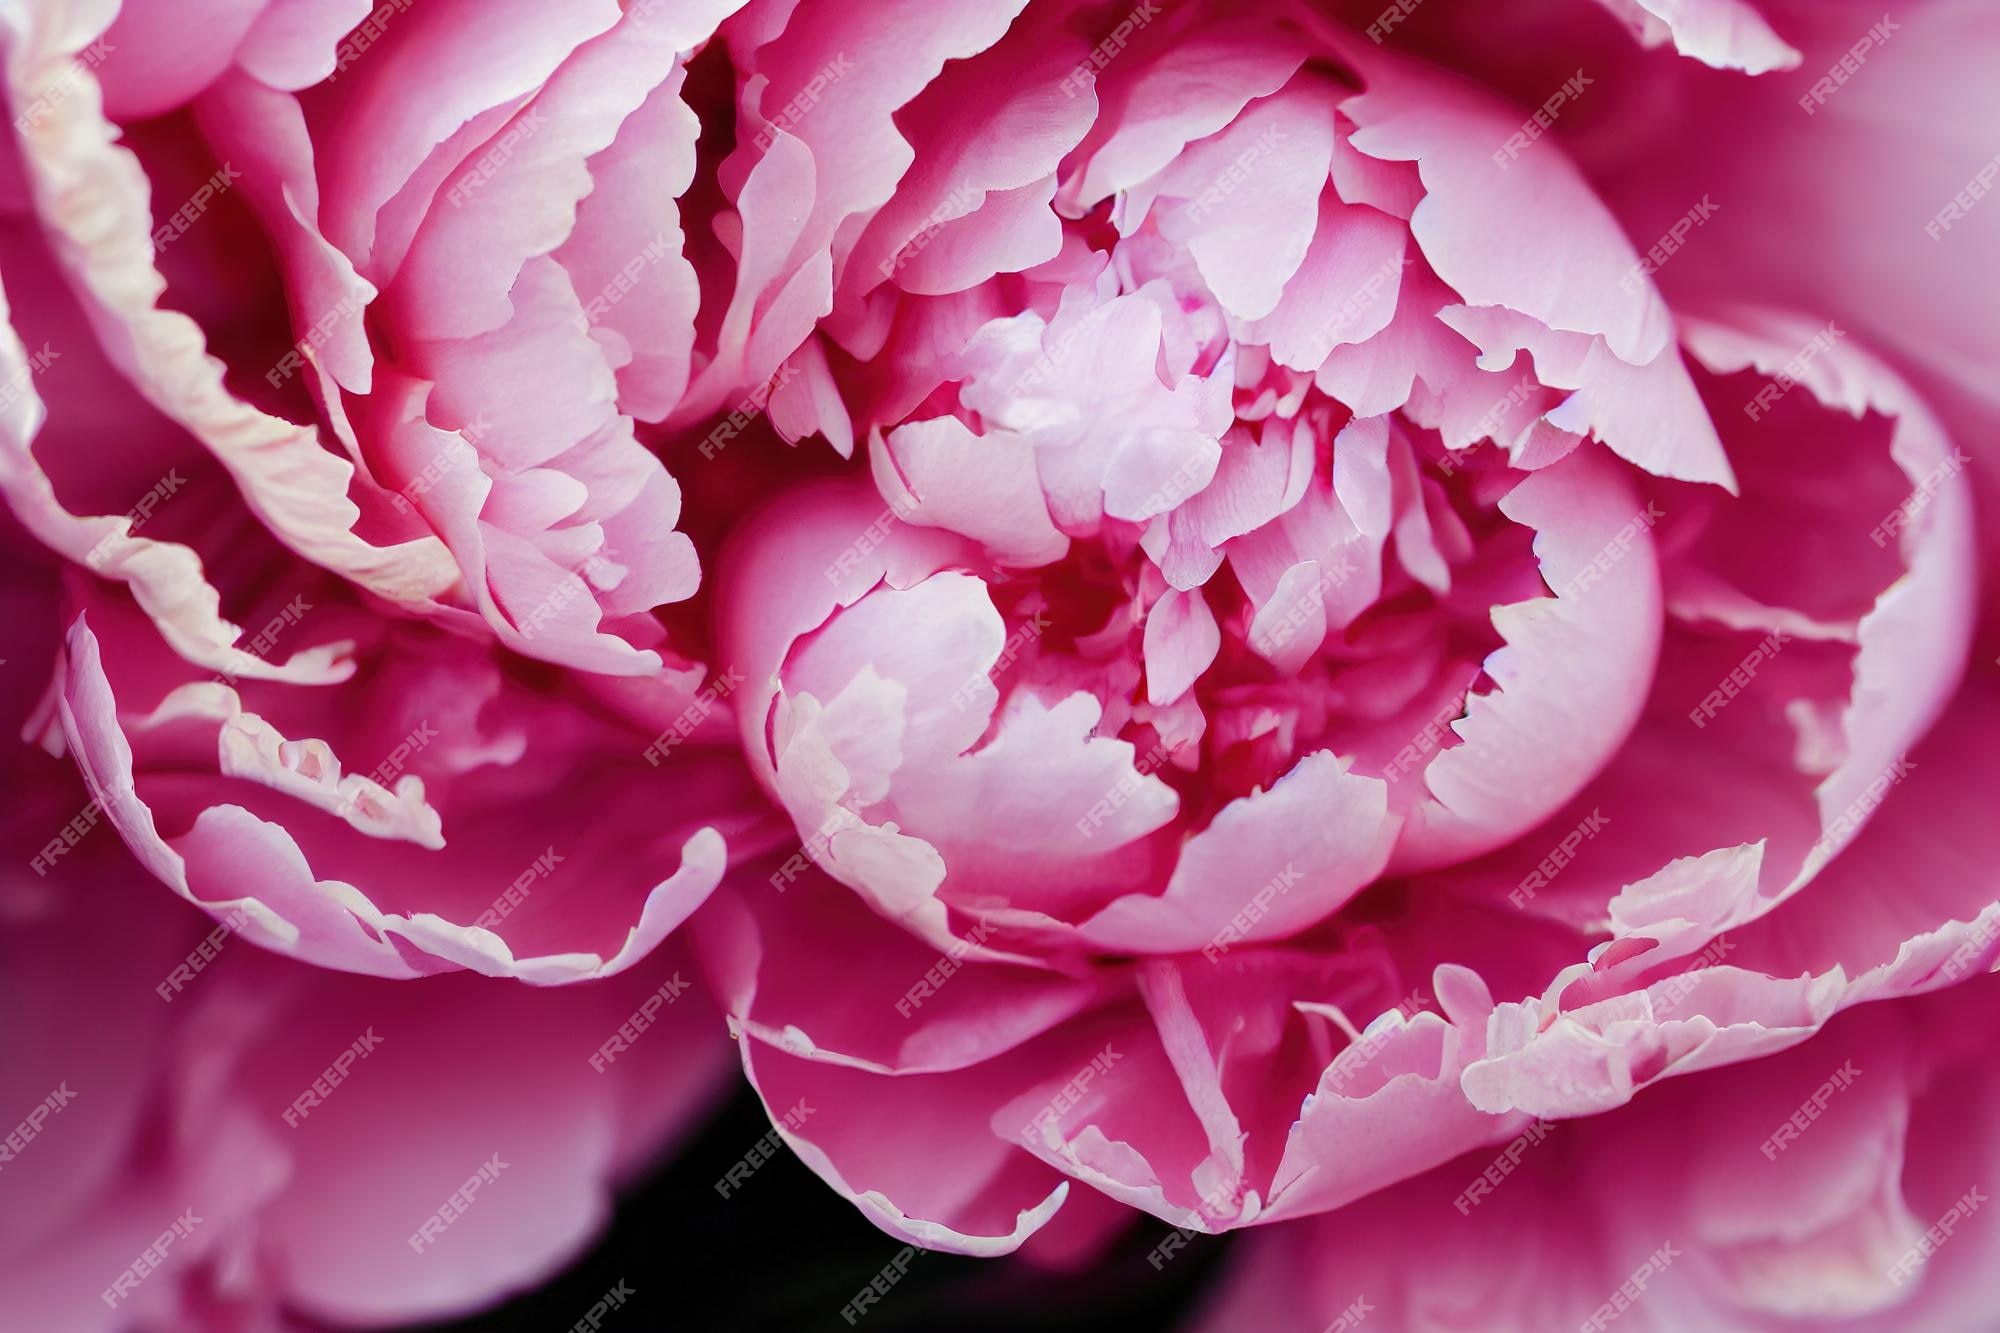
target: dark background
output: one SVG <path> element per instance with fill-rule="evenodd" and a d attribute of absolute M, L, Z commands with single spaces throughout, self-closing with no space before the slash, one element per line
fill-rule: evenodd
<path fill-rule="evenodd" d="M 1146 1255 L 1172 1231 L 1164 1222 L 1141 1216 L 1094 1269 L 1081 1274 L 1053 1274 L 1013 1259 L 984 1260 L 920 1251 L 903 1277 L 850 1327 L 839 1312 L 904 1246 L 876 1227 L 782 1147 L 725 1200 L 714 1184 L 772 1125 L 755 1095 L 741 1086 L 730 1102 L 653 1175 L 625 1192 L 608 1233 L 565 1272 L 536 1290 L 475 1318 L 421 1326 L 422 1333 L 565 1333 L 622 1279 L 634 1295 L 602 1319 L 602 1333 L 646 1333 L 667 1328 L 702 1333 L 894 1333 L 1014 1333 L 1029 1329 L 1057 1333 L 1177 1329 L 1219 1271 L 1227 1238 L 1195 1237 L 1157 1272 Z"/>

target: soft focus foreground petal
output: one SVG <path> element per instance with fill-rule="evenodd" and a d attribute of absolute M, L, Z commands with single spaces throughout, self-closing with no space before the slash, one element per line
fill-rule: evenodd
<path fill-rule="evenodd" d="M 1658 47 L 1670 41 L 1680 53 L 1718 69 L 1737 70 L 1754 75 L 1795 68 L 1804 59 L 1800 51 L 1784 42 L 1772 29 L 1752 0 L 1597 0 L 1627 24 L 1645 47 Z"/>
<path fill-rule="evenodd" d="M 729 1061 L 712 1008 L 671 953 L 619 981 L 550 996 L 467 976 L 405 985 L 319 973 L 306 978 L 273 959 L 270 970 L 307 984 L 277 990 L 291 1005 L 235 1022 L 237 1044 L 209 1057 L 223 1066 L 223 1086 L 186 1114 L 238 1110 L 291 1161 L 285 1188 L 260 1217 L 254 1239 L 291 1302 L 321 1318 L 383 1325 L 461 1313 L 547 1279 L 594 1237 L 609 1217 L 609 1188 L 625 1173 L 634 1150 L 681 1132 L 713 1101 Z M 364 1035 L 379 1040 L 325 1105 L 307 1110 L 291 1131 L 282 1115 L 330 1059 Z M 430 1216 L 484 1167 L 488 1176 L 457 1219 L 433 1237 L 418 1234 Z M 239 1011 L 256 998 L 248 974 L 219 978 L 206 1004 Z M 643 1035 L 606 1057 L 602 1051 L 639 1010 L 646 1013 Z"/>
<path fill-rule="evenodd" d="M 608 1214 L 609 1192 L 708 1108 L 725 1083 L 731 1055 L 684 959 L 663 954 L 626 979 L 551 995 L 466 976 L 406 985 L 327 973 L 254 950 L 157 891 L 117 845 L 98 836 L 60 862 L 39 905 L 6 886 L 9 1008 L 29 1005 L 77 1026 L 9 1025 L 3 1067 L 10 1101 L 28 1108 L 66 1085 L 73 1098 L 7 1173 L 23 1186 L 47 1173 L 45 1187 L 5 1199 L 34 1199 L 35 1225 L 7 1226 L 0 1271 L 15 1317 L 45 1328 L 121 1330 L 136 1327 L 276 1327 L 281 1308 L 342 1324 L 386 1326 L 466 1314 L 555 1271 L 589 1241 Z M 184 1214 L 197 1220 L 147 1280 L 113 1291 L 110 1284 Z M 490 1168 L 448 1228 L 417 1234 L 484 1165 Z M 644 1035 L 606 1058 L 601 1049 L 643 1009 Z M 10 852 L 41 829 L 10 817 L 5 834 Z"/>

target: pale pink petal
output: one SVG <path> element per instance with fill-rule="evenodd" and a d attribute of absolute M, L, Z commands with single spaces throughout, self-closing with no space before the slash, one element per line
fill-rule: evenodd
<path fill-rule="evenodd" d="M 1752 0 L 1599 0 L 1606 8 L 1621 18 L 1645 46 L 1652 48 L 1671 42 L 1683 54 L 1718 69 L 1736 69 L 1754 75 L 1795 68 L 1804 60 L 1801 52 L 1788 44 L 1773 31 Z"/>

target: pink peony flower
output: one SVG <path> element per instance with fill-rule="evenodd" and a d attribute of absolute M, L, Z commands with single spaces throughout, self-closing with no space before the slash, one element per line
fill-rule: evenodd
<path fill-rule="evenodd" d="M 728 1043 L 690 964 L 672 945 L 611 982 L 553 993 L 460 975 L 413 987 L 301 965 L 250 945 L 247 912 L 212 922 L 156 890 L 133 892 L 138 869 L 114 836 L 88 834 L 46 878 L 25 872 L 46 834 L 88 807 L 86 789 L 49 757 L 21 748 L 0 760 L 9 801 L 0 830 L 11 870 L 0 881 L 0 1001 L 13 1019 L 0 1036 L 0 1091 L 9 1137 L 0 1161 L 0 1277 L 9 1328 L 74 1330 L 382 1328 L 458 1314 L 544 1280 L 576 1255 L 608 1218 L 610 1193 L 686 1131 L 727 1086 Z M 47 600 L 9 595 L 4 657 L 12 667 L 30 658 L 54 623 Z M 644 1033 L 594 1066 L 590 1058 L 643 1008 Z"/>
<path fill-rule="evenodd" d="M 660 415 L 686 388 L 689 317 L 696 280 L 656 205 L 686 185 L 696 124 L 679 96 L 685 57 L 713 28 L 691 12 L 622 14 L 605 2 L 513 24 L 490 12 L 474 26 L 445 5 L 365 7 L 221 4 L 181 60 L 158 59 L 176 8 L 139 3 L 118 16 L 30 5 L 10 43 L 21 187 L 41 225 L 21 219 L 1 252 L 12 312 L 4 485 L 23 526 L 73 564 L 62 680 L 34 728 L 49 745 L 71 745 L 113 823 L 155 875 L 214 914 L 241 912 L 255 941 L 325 966 L 400 978 L 462 968 L 552 985 L 627 969 L 702 902 L 725 870 L 724 828 L 749 818 L 733 760 L 678 756 L 670 772 L 648 741 L 699 706 L 702 668 L 675 654 L 651 609 L 691 595 L 699 570 L 668 469 L 636 439 L 633 414 Z M 617 840 L 576 836 L 589 818 L 632 830 Z M 105 112 L 134 122 L 123 144 Z"/>
<path fill-rule="evenodd" d="M 1978 753 L 1922 749 L 1949 708 L 1990 737 L 1960 681 L 1976 622 L 1977 557 L 1964 449 L 1850 322 L 1740 304 L 1670 312 L 1646 259 L 1543 123 L 1591 97 L 1593 77 L 1551 78 L 1539 118 L 1302 9 L 1248 19 L 1163 15 L 1104 56 L 1105 28 L 1023 29 L 943 74 L 897 121 L 918 156 L 896 198 L 855 233 L 821 340 L 875 484 L 795 484 L 738 532 L 719 563 L 720 660 L 749 679 L 736 714 L 751 765 L 796 824 L 803 851 L 713 905 L 696 926 L 766 1101 L 831 1107 L 792 1140 L 820 1173 L 896 1234 L 977 1254 L 1012 1248 L 1045 1223 L 1076 1182 L 1191 1231 L 1322 1214 L 1545 1122 L 1615 1111 L 1657 1082 L 1793 1047 L 1852 1004 L 1925 990 L 1990 966 L 2000 921 L 1989 882 L 1959 873 L 1881 916 L 1848 850 L 1886 803 L 1937 804 Z M 997 193 L 1031 183 L 1053 206 L 1023 226 Z M 927 1130 L 928 1152 L 875 1133 L 885 1111 Z M 985 202 L 925 227 L 948 182 Z M 847 288 L 870 303 L 866 337 L 839 324 Z M 884 945 L 882 917 L 913 938 Z"/>
<path fill-rule="evenodd" d="M 1832 1020 L 1823 1037 L 1763 1060 L 1680 1078 L 1604 1117 L 1535 1124 L 1509 1144 L 1440 1167 L 1341 1210 L 1250 1237 L 1193 1328 L 1200 1333 L 1322 1333 L 1370 1327 L 1475 1329 L 1519 1333 L 1549 1329 L 1952 1330 L 1980 1327 L 1991 1299 L 1985 1289 L 2000 1232 L 1991 1222 L 1992 1135 L 1968 1131 L 1993 1113 L 1995 1069 L 1978 1033 L 1993 1021 L 1994 986 L 1984 980 L 1950 994 L 1861 1008 Z"/>
<path fill-rule="evenodd" d="M 38 557 L 9 574 L 46 630 L 9 669 L 25 740 L 72 759 L 89 785 L 83 816 L 10 820 L 33 876 L 79 892 L 100 815 L 155 878 L 282 961 L 241 955 L 150 1067 L 196 1100 L 120 1102 L 168 1127 L 213 1105 L 258 1123 L 241 1141 L 168 1154 L 172 1173 L 242 1167 L 230 1228 L 280 1303 L 348 1321 L 450 1313 L 501 1293 L 484 1269 L 335 1295 L 384 1240 L 288 1224 L 282 1176 L 379 1202 L 344 1165 L 393 1105 L 449 1106 L 415 1071 L 355 1103 L 319 1150 L 272 1133 L 296 1059 L 263 1051 L 244 996 L 310 994 L 333 1043 L 386 991 L 298 966 L 413 981 L 409 1021 L 492 1002 L 530 1026 L 617 1014 L 694 956 L 785 1142 L 884 1231 L 929 1248 L 1079 1262 L 1140 1211 L 1187 1235 L 1265 1224 L 1216 1326 L 1321 1327 L 1455 1243 L 1442 1303 L 1384 1302 L 1394 1324 L 1578 1325 L 1684 1235 L 1694 1280 L 1625 1326 L 1964 1326 L 1974 1256 L 1890 1270 L 1987 1149 L 1924 1156 L 1904 1139 L 1985 1077 L 1966 1031 L 2000 951 L 1989 835 L 1996 711 L 1992 429 L 1994 324 L 1963 291 L 2000 246 L 1969 66 L 1999 35 L 1988 16 L 1937 3 L 1892 16 L 1795 0 L 1166 4 L 408 1 L 26 3 L 0 9 L 15 127 L 11 223 L 0 229 L 0 493 Z M 566 1178 L 507 1280 L 533 1281 L 583 1234 L 597 1186 L 639 1160 L 602 1122 L 632 1092 L 566 1068 L 518 1121 Z M 1845 1038 L 1873 1079 L 1794 1152 L 1762 1154 L 1745 1133 L 1813 1095 Z M 633 1136 L 658 1136 L 704 1087 L 705 1051 L 662 1040 L 648 1060 L 683 1067 Z M 1499 1152 L 1505 1205 L 1453 1208 Z M 1515 1227 L 1546 1249 L 1522 1285 Z M 145 933 L 95 901 L 107 940 Z"/>

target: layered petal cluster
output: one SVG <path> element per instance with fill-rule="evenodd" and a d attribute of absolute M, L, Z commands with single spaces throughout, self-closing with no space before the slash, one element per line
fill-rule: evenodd
<path fill-rule="evenodd" d="M 730 1054 L 717 1017 L 673 950 L 615 981 L 550 995 L 458 975 L 416 987 L 299 965 L 254 948 L 159 894 L 137 901 L 113 891 L 133 870 L 124 856 L 105 857 L 92 885 L 72 877 L 66 900 L 11 904 L 4 984 L 9 1012 L 53 1015 L 42 1025 L 10 1024 L 1 1079 L 10 1111 L 43 1113 L 35 1134 L 8 1165 L 0 1280 L 18 1327 L 51 1329 L 395 1327 L 457 1315 L 541 1283 L 573 1261 L 609 1220 L 613 1188 L 629 1181 L 711 1109 L 729 1085 Z M 626 1053 L 594 1070 L 587 1058 L 649 1001 L 661 1016 Z"/>
<path fill-rule="evenodd" d="M 1904 144 L 1928 80 L 2000 31 L 1942 3 L 1900 22 L 1801 0 L 1117 4 L 1067 0 L 204 0 L 0 1 L 12 151 L 0 154 L 0 536 L 22 639 L 4 662 L 18 781 L 56 795 L 6 812 L 20 851 L 0 945 L 67 972 L 69 1021 L 132 1033 L 93 1140 L 143 1171 L 66 1185 L 77 1254 L 125 1247 L 127 1211 L 212 1185 L 218 1217 L 156 1308 L 370 1323 L 464 1311 L 549 1271 L 712 1082 L 701 1020 L 736 1038 L 743 1068 L 799 1157 L 883 1230 L 926 1248 L 1075 1260 L 1141 1213 L 1191 1233 L 1283 1222 L 1247 1246 L 1214 1325 L 1322 1328 L 1379 1290 L 1396 1328 L 1577 1326 L 1646 1262 L 1694 1277 L 1628 1327 L 1956 1327 L 1981 1253 L 1891 1269 L 1981 1168 L 1992 1135 L 1933 1151 L 1915 1131 L 1987 1096 L 1976 1031 L 2000 952 L 1996 551 L 1994 337 L 1957 290 L 2000 255 L 2000 213 L 1919 215 L 1984 167 L 1963 126 Z M 465 1234 L 461 1263 L 413 1264 L 376 1214 L 429 1192 L 471 1124 L 515 1142 L 547 1207 L 506 1235 Z M 615 1023 L 680 968 L 704 982 L 645 1058 L 600 1078 L 573 1033 Z M 88 837 L 98 822 L 236 945 L 185 1001 L 145 995 L 205 931 Z M 293 1130 L 285 1098 L 380 1013 L 384 1076 Z M 1850 1056 L 1867 1072 L 1807 1142 L 1759 1143 Z M 445 1089 L 430 1057 L 477 1015 L 509 1034 Z M 1856 258 L 1905 232 L 1928 250 L 1892 285 Z M 45 1271 L 47 1238 L 0 1253 L 9 1288 Z M 1431 1233 L 1458 1224 L 1448 1281 L 1431 1282 Z M 115 951 L 116 990 L 57 961 Z M 1798 243 L 1799 200 L 1826 212 L 1827 245 Z M 1851 198 L 1859 162 L 1897 199 Z"/>
<path fill-rule="evenodd" d="M 1978 1326 L 1988 1299 L 1983 1287 L 2000 1237 L 1986 1190 L 1995 1165 L 1991 1136 L 1961 1131 L 1991 1113 L 1995 1070 L 1974 1030 L 1993 1020 L 1994 983 L 1984 978 L 1960 991 L 1865 1008 L 1835 1019 L 1821 1039 L 1758 1062 L 1697 1075 L 1607 1116 L 1534 1126 L 1501 1149 L 1438 1168 L 1349 1208 L 1250 1238 L 1192 1328 L 1208 1333 L 1247 1328 L 1303 1333 L 1361 1326 L 1508 1332 L 1617 1326 L 1654 1332 L 1700 1327 L 1775 1333 L 1803 1330 L 1955 1330 Z"/>
<path fill-rule="evenodd" d="M 604 2 L 545 21 L 431 3 L 373 16 L 349 6 L 226 5 L 173 69 L 156 58 L 173 6 L 16 6 L 8 51 L 18 138 L 9 169 L 20 206 L 0 245 L 11 306 L 3 486 L 23 527 L 74 566 L 64 586 L 62 662 L 26 737 L 75 758 L 117 828 L 152 873 L 217 916 L 240 914 L 257 942 L 323 966 L 398 978 L 462 969 L 553 984 L 616 974 L 652 950 L 722 879 L 728 832 L 759 822 L 733 759 L 663 765 L 654 737 L 702 741 L 704 667 L 676 651 L 654 609 L 690 597 L 700 561 L 678 522 L 681 491 L 634 423 L 663 417 L 687 390 L 696 282 L 672 219 L 700 123 L 680 98 L 688 54 L 710 37 L 721 9 L 631 14 Z"/>
<path fill-rule="evenodd" d="M 1188 10 L 1137 24 L 1072 22 L 1051 76 L 950 94 L 1025 31 L 1061 47 L 1035 20 L 935 83 L 899 120 L 920 156 L 834 275 L 835 310 L 817 334 L 846 420 L 791 422 L 868 455 L 869 477 L 790 485 L 735 530 L 719 569 L 719 661 L 748 680 L 736 716 L 749 763 L 795 824 L 801 847 L 696 923 L 756 1081 L 774 1107 L 802 1095 L 851 1108 L 792 1137 L 805 1158 L 892 1232 L 978 1254 L 1019 1244 L 1075 1181 L 1178 1226 L 1214 1231 L 1330 1210 L 1536 1122 L 1613 1111 L 1655 1081 L 1782 1051 L 1858 1001 L 1923 991 L 1991 965 L 1997 914 L 1990 879 L 1959 874 L 1893 914 L 1856 916 L 1849 846 L 1882 806 L 1958 785 L 1971 754 L 1921 749 L 1957 693 L 1978 617 L 1968 458 L 1902 378 L 1836 322 L 1744 304 L 1671 314 L 1636 247 L 1558 143 L 1522 135 L 1518 110 L 1299 9 L 1261 17 Z M 1050 194 L 1032 233 L 997 204 L 998 164 L 1034 154 Z M 921 1170 L 870 1132 L 883 1104 L 912 1119 L 953 1108 Z M 894 947 L 903 964 L 852 978 L 847 959 Z M 879 917 L 914 938 L 886 946 Z"/>
<path fill-rule="evenodd" d="M 162 893 L 103 821 L 103 808 L 70 765 L 22 746 L 0 760 L 8 801 L 0 816 L 0 1002 L 10 1018 L 0 1036 L 0 1094 L 10 1133 L 0 1179 L 0 1282 L 10 1327 L 116 1333 L 126 1330 L 394 1327 L 455 1316 L 540 1283 L 577 1256 L 608 1221 L 613 1190 L 647 1168 L 727 1092 L 732 1057 L 718 1016 L 683 951 L 670 945 L 614 980 L 552 992 L 460 973 L 410 985 L 303 964 L 261 947 L 253 907 L 237 907 L 216 922 Z M 52 599 L 9 588 L 0 651 L 7 670 L 47 657 L 55 634 Z M 46 873 L 32 873 L 51 829 L 77 835 Z M 642 1034 L 607 1057 L 598 1053 L 644 1009 Z M 4 720 L 19 727 L 22 699 L 9 695 Z"/>

